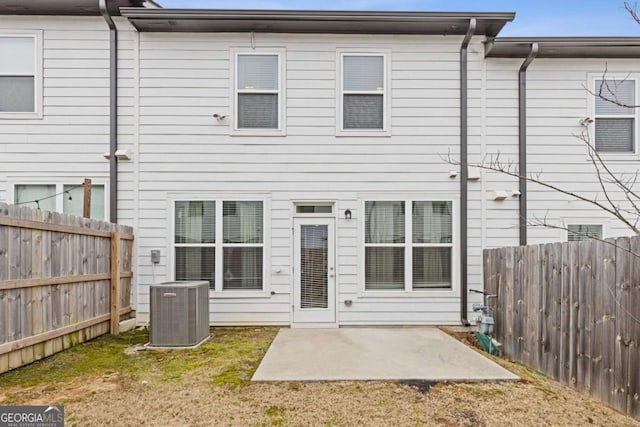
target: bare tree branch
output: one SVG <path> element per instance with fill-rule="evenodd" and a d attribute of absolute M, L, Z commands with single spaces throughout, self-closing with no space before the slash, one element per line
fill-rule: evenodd
<path fill-rule="evenodd" d="M 640 229 L 637 224 L 627 218 L 622 210 L 614 204 L 609 206 L 597 200 L 597 198 L 591 199 L 576 192 L 567 190 L 556 185 L 551 184 L 541 179 L 541 173 L 533 173 L 528 176 L 523 176 L 516 172 L 515 168 L 511 162 L 503 162 L 499 160 L 499 152 L 495 158 L 489 158 L 489 163 L 473 164 L 469 164 L 463 165 L 460 161 L 453 159 L 449 152 L 447 156 L 442 159 L 450 165 L 464 167 L 473 166 L 482 169 L 497 172 L 533 183 L 592 205 L 612 215 L 623 223 L 636 234 L 640 234 Z"/>
<path fill-rule="evenodd" d="M 627 11 L 635 21 L 639 24 L 640 24 L 640 17 L 638 16 L 637 7 L 637 3 L 634 3 L 633 6 L 628 2 L 624 2 L 624 6 Z"/>
<path fill-rule="evenodd" d="M 634 226 L 637 225 L 640 218 L 640 204 L 639 206 L 640 196 L 633 189 L 638 177 L 638 170 L 629 178 L 624 174 L 618 175 L 614 174 L 591 143 L 588 133 L 584 132 L 580 135 L 574 134 L 574 136 L 582 141 L 586 145 L 590 159 L 597 173 L 603 192 L 613 207 L 613 204 L 608 196 L 608 191 L 604 186 L 604 182 L 612 184 L 622 191 L 626 199 L 634 210 L 623 209 L 618 206 L 616 208 L 628 214 L 635 216 Z M 604 170 L 608 176 L 606 179 L 601 177 L 600 168 Z"/>
<path fill-rule="evenodd" d="M 606 65 L 602 75 L 602 79 L 598 87 L 595 91 L 590 88 L 583 85 L 584 89 L 591 95 L 604 101 L 621 107 L 632 109 L 640 107 L 640 105 L 629 104 L 619 100 L 617 94 L 618 86 L 628 80 L 629 74 L 622 79 L 618 80 L 614 79 L 608 79 L 607 76 L 608 70 Z"/>

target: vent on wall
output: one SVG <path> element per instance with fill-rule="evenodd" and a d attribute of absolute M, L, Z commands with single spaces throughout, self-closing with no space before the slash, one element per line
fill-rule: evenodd
<path fill-rule="evenodd" d="M 209 337 L 209 283 L 205 281 L 193 281 L 191 282 L 167 282 L 150 286 L 151 305 L 150 310 L 150 347 L 196 347 Z"/>

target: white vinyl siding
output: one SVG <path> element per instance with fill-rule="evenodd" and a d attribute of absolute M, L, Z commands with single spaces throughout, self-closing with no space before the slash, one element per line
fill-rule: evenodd
<path fill-rule="evenodd" d="M 137 229 L 139 298 L 138 311 L 142 320 L 149 309 L 148 284 L 173 279 L 172 229 L 172 201 L 205 198 L 213 200 L 265 200 L 264 263 L 263 291 L 218 289 L 211 293 L 210 309 L 212 325 L 290 324 L 294 274 L 292 218 L 296 214 L 296 204 L 332 204 L 336 225 L 335 241 L 336 317 L 340 325 L 459 324 L 460 302 L 455 273 L 452 289 L 364 291 L 363 200 L 441 200 L 457 199 L 460 183 L 448 177 L 449 168 L 440 155 L 459 146 L 459 37 L 314 34 L 255 34 L 256 48 L 251 51 L 246 34 L 168 33 L 140 33 L 139 225 Z M 270 129 L 234 130 L 235 53 L 279 53 L 281 58 L 282 130 L 286 130 L 286 138 L 262 138 L 281 135 Z M 386 131 L 371 131 L 371 138 L 358 129 L 339 135 L 341 65 L 339 52 L 385 54 Z M 471 120 L 480 119 L 479 69 L 483 58 L 481 40 L 477 38 L 470 53 Z M 481 279 L 479 239 L 470 236 L 470 281 L 477 284 Z M 151 249 L 162 249 L 161 263 L 152 266 L 147 255 Z M 470 143 L 477 142 L 480 126 L 471 126 Z M 224 280 L 223 270 L 216 268 L 216 285 Z M 474 218 L 471 232 L 479 235 L 481 227 Z M 224 121 L 212 119 L 213 113 L 230 116 Z M 352 212 L 352 220 L 345 219 L 345 210 Z M 472 205 L 469 210 L 479 215 L 480 209 Z M 346 308 L 344 300 L 354 301 Z"/>
<path fill-rule="evenodd" d="M 281 75 L 282 59 L 280 53 L 268 52 L 252 52 L 235 52 L 235 88 L 234 92 L 235 118 L 235 130 L 241 131 L 270 132 L 282 130 L 282 100 Z"/>
<path fill-rule="evenodd" d="M 621 153 L 633 153 L 635 149 L 635 136 L 637 108 L 635 108 L 636 81 L 629 79 L 621 80 L 607 79 L 605 80 L 596 80 L 594 89 L 595 97 L 595 147 L 598 152 Z"/>
<path fill-rule="evenodd" d="M 264 291 L 264 201 L 233 201 L 216 199 L 218 200 L 176 200 L 174 206 L 174 280 L 208 280 L 212 291 Z"/>
<path fill-rule="evenodd" d="M 579 241 L 593 239 L 603 239 L 603 224 L 568 224 L 567 227 L 567 241 Z"/>
<path fill-rule="evenodd" d="M 77 216 L 83 216 L 83 208 L 84 186 L 81 184 L 77 185 L 63 184 L 16 184 L 14 190 L 14 203 L 26 206 L 27 207 L 50 211 L 55 211 Z M 106 211 L 105 207 L 106 203 L 105 185 L 91 185 L 90 217 L 94 219 L 105 220 Z"/>
<path fill-rule="evenodd" d="M 42 59 L 40 53 L 41 40 L 39 33 L 24 33 L 20 34 L 0 34 L 0 118 L 34 118 L 34 114 L 39 113 L 41 108 L 39 100 L 41 93 L 41 64 Z"/>
<path fill-rule="evenodd" d="M 365 287 L 366 291 L 383 290 L 396 290 L 407 291 L 425 289 L 446 289 L 452 287 L 453 255 L 453 224 L 452 203 L 448 201 L 429 201 L 408 200 L 404 201 L 365 201 L 364 237 L 365 257 Z"/>

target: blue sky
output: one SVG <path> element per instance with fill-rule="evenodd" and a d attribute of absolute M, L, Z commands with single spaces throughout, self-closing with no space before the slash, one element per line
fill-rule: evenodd
<path fill-rule="evenodd" d="M 155 0 L 166 8 L 196 8 L 215 9 L 219 8 L 248 9 L 304 9 L 327 10 L 450 11 L 487 11 L 516 12 L 516 19 L 502 30 L 500 36 L 640 36 L 640 25 L 635 22 L 624 9 L 624 0 L 348 0 L 225 0 Z"/>

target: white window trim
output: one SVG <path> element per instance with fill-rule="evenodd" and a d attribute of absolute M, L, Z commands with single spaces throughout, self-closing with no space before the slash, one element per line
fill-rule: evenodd
<path fill-rule="evenodd" d="M 336 119 L 336 136 L 379 137 L 386 137 L 391 136 L 391 51 L 378 49 L 339 49 L 336 53 L 336 62 L 337 66 L 336 75 L 337 110 Z M 345 92 L 343 88 L 343 58 L 346 56 L 381 56 L 383 59 L 383 79 L 384 87 L 382 92 L 383 98 L 383 129 L 344 129 L 343 116 L 343 101 Z M 355 93 L 367 93 L 363 91 L 352 92 Z M 376 91 L 371 93 L 381 93 Z"/>
<path fill-rule="evenodd" d="M 272 136 L 286 136 L 286 95 L 286 49 L 282 48 L 264 48 L 258 49 L 236 48 L 232 48 L 231 53 L 230 64 L 232 80 L 230 87 L 231 91 L 231 113 L 232 125 L 231 136 L 259 136 L 263 137 Z M 238 100 L 238 93 L 242 93 L 237 88 L 238 77 L 237 72 L 237 61 L 239 55 L 278 55 L 278 79 L 279 87 L 278 91 L 267 91 L 261 90 L 250 93 L 278 93 L 278 129 L 242 129 L 238 128 L 238 115 L 237 110 Z"/>
<path fill-rule="evenodd" d="M 390 196 L 380 197 L 365 197 L 360 200 L 360 210 L 362 214 L 358 224 L 358 237 L 359 278 L 358 297 L 363 298 L 371 297 L 376 298 L 388 298 L 407 297 L 411 298 L 430 297 L 457 297 L 459 277 L 458 254 L 459 250 L 458 213 L 457 200 L 446 197 L 422 197 L 413 195 L 408 197 L 399 196 L 397 197 Z M 405 247 L 405 283 L 404 289 L 367 290 L 365 280 L 366 275 L 365 258 L 365 230 L 366 224 L 365 203 L 369 201 L 403 201 L 405 205 L 405 243 L 399 244 L 366 244 L 366 246 L 394 246 Z M 452 205 L 452 244 L 414 244 L 412 234 L 412 220 L 411 209 L 413 201 L 449 201 Z M 452 247 L 451 262 L 451 288 L 437 288 L 413 289 L 412 250 L 415 247 Z"/>
<path fill-rule="evenodd" d="M 55 186 L 55 200 L 56 212 L 63 213 L 64 197 L 64 186 L 80 185 L 81 178 L 74 179 L 72 178 L 60 180 L 48 180 L 40 178 L 34 180 L 20 179 L 10 181 L 8 196 L 8 203 L 13 204 L 15 200 L 15 190 L 17 185 L 48 185 Z M 96 220 L 108 221 L 109 210 L 109 193 L 107 179 L 96 179 L 92 178 L 92 186 L 99 185 L 104 187 L 104 218 L 92 218 Z"/>
<path fill-rule="evenodd" d="M 595 120 L 589 124 L 588 131 L 591 136 L 591 143 L 595 148 L 595 132 L 596 118 L 600 117 L 609 118 L 634 118 L 634 131 L 633 152 L 627 152 L 625 153 L 598 151 L 598 155 L 604 160 L 615 161 L 628 161 L 634 159 L 640 159 L 640 153 L 638 146 L 640 127 L 640 115 L 637 108 L 631 109 L 633 113 L 626 115 L 615 115 L 597 116 L 595 112 L 596 95 L 586 92 L 590 98 L 588 104 L 588 117 L 592 117 Z M 639 89 L 640 77 L 637 73 L 625 74 L 608 72 L 605 77 L 608 80 L 633 80 L 635 83 L 635 103 L 639 105 L 640 87 Z M 588 85 L 591 91 L 596 91 L 596 81 L 604 79 L 602 73 L 598 74 L 593 73 L 589 75 Z M 591 161 L 590 157 L 586 156 L 587 160 Z"/>
<path fill-rule="evenodd" d="M 43 52 L 42 31 L 26 30 L 0 30 L 0 37 L 33 37 L 35 41 L 35 50 L 34 90 L 34 107 L 35 111 L 31 112 L 0 112 L 0 119 L 43 119 Z"/>
<path fill-rule="evenodd" d="M 270 199 L 258 196 L 230 194 L 219 195 L 208 197 L 195 195 L 191 196 L 185 195 L 168 199 L 171 216 L 168 226 L 168 254 L 170 254 L 170 260 L 167 264 L 168 280 L 175 281 L 175 269 L 176 253 L 175 248 L 178 246 L 215 247 L 215 289 L 209 289 L 209 298 L 271 298 L 270 255 L 270 230 L 267 226 L 270 222 Z M 223 222 L 222 205 L 223 201 L 261 201 L 263 205 L 263 241 L 262 245 L 254 244 L 223 244 Z M 263 290 L 223 290 L 223 253 L 224 247 L 263 247 Z M 215 244 L 175 244 L 175 206 L 177 201 L 215 201 Z"/>

